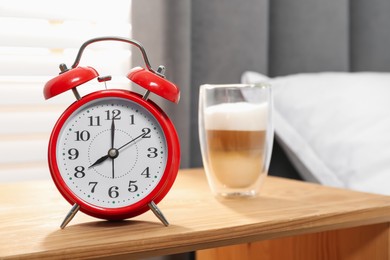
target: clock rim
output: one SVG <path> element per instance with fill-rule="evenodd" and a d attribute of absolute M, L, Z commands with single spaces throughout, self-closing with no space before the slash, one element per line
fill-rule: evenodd
<path fill-rule="evenodd" d="M 156 205 L 164 198 L 172 186 L 176 178 L 180 164 L 180 146 L 178 136 L 175 127 L 169 118 L 163 110 L 151 100 L 145 100 L 137 93 L 126 90 L 114 89 L 93 92 L 83 97 L 69 106 L 58 119 L 53 129 L 49 140 L 48 153 L 48 162 L 51 176 L 57 188 L 65 199 L 72 205 L 76 203 L 80 206 L 80 211 L 94 217 L 111 220 L 119 220 L 134 217 L 143 213 L 149 210 L 148 204 L 153 201 Z M 127 206 L 115 208 L 107 208 L 100 206 L 94 205 L 83 200 L 74 193 L 65 182 L 61 176 L 57 161 L 56 152 L 58 138 L 62 128 L 67 119 L 78 109 L 82 106 L 90 102 L 102 98 L 121 98 L 130 100 L 142 106 L 154 116 L 162 128 L 167 144 L 167 160 L 164 172 L 159 182 L 156 186 L 146 197 L 135 203 Z"/>

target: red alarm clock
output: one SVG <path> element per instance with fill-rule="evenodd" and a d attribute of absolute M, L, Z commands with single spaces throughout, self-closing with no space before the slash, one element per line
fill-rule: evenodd
<path fill-rule="evenodd" d="M 56 186 L 65 199 L 73 206 L 61 225 L 63 229 L 79 210 L 93 217 L 111 220 L 119 220 L 134 217 L 151 209 L 166 227 L 169 223 L 157 206 L 173 185 L 179 169 L 180 159 L 180 149 L 178 136 L 174 126 L 164 111 L 148 98 L 150 91 L 174 103 L 178 103 L 180 96 L 179 88 L 164 78 L 162 65 L 156 72 L 152 69 L 144 49 L 138 41 L 114 37 L 103 37 L 89 40 L 82 45 L 74 63 L 69 70 L 64 64 L 60 64 L 61 74 L 47 82 L 44 88 L 44 98 L 48 99 L 71 89 L 77 100 L 67 108 L 55 124 L 49 141 L 48 154 L 48 162 L 52 178 Z M 100 82 L 109 80 L 111 77 L 99 77 L 98 72 L 90 67 L 79 67 L 78 65 L 85 48 L 90 44 L 99 41 L 120 41 L 134 45 L 140 49 L 147 68 L 135 67 L 126 76 L 133 82 L 146 89 L 145 95 L 126 90 L 104 89 L 81 97 L 75 88 L 97 77 Z"/>

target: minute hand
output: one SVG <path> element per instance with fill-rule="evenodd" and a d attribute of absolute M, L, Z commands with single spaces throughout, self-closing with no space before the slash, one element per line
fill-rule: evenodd
<path fill-rule="evenodd" d="M 146 135 L 148 133 L 143 133 L 141 134 L 125 144 L 118 148 L 117 149 L 118 151 L 125 147 L 126 146 L 132 143 L 133 142 L 134 142 L 138 139 Z"/>

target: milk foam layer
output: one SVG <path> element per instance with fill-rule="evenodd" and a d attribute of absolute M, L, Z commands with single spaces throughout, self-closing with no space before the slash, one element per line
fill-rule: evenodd
<path fill-rule="evenodd" d="M 242 102 L 238 102 L 236 103 L 225 103 L 213 106 L 207 107 L 204 112 L 205 125 L 205 129 L 210 130 L 225 130 L 248 131 L 252 131 L 265 130 L 267 125 L 268 115 L 268 103 L 260 104 L 254 104 Z"/>

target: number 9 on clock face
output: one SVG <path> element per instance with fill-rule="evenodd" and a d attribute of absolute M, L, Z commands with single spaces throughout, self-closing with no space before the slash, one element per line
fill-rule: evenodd
<path fill-rule="evenodd" d="M 76 102 L 61 116 L 52 133 L 49 149 L 49 163 L 54 181 L 64 197 L 71 203 L 76 203 L 80 205 L 82 211 L 93 216 L 109 219 L 121 219 L 141 214 L 147 210 L 147 204 L 153 200 L 157 202 L 163 198 L 173 184 L 178 168 L 175 152 L 178 141 L 177 136 L 172 124 L 163 112 L 151 102 L 146 102 L 137 94 L 124 91 L 114 91 L 110 90 L 93 93 Z"/>

